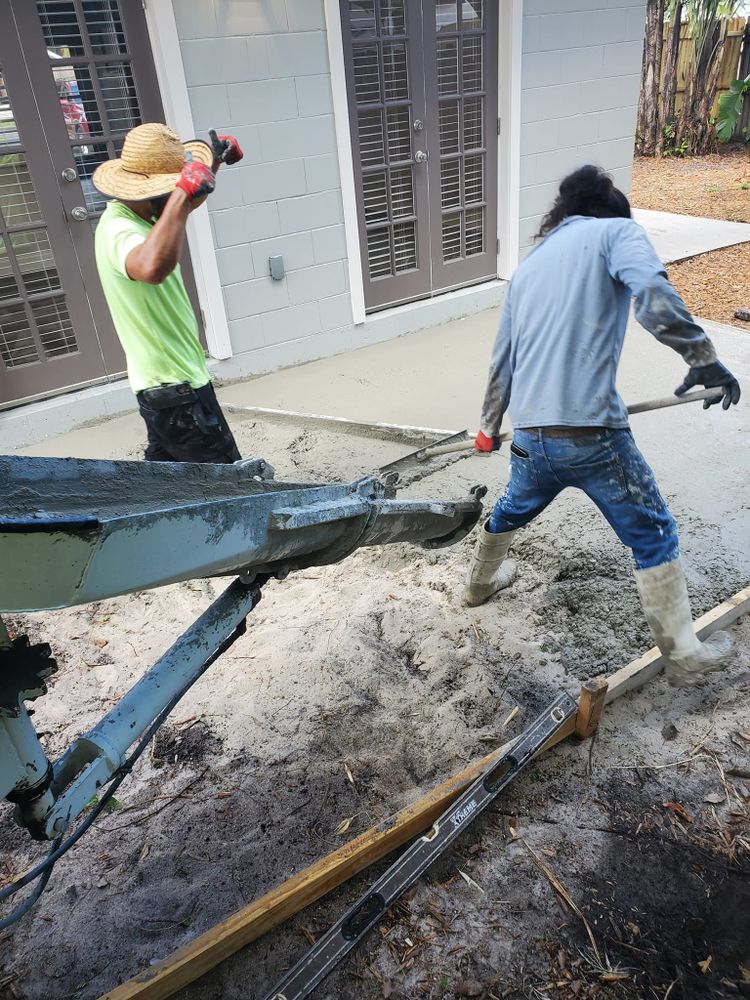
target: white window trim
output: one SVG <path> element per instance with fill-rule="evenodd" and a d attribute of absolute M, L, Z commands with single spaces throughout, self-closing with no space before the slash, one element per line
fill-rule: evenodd
<path fill-rule="evenodd" d="M 498 137 L 498 241 L 497 278 L 508 279 L 518 263 L 520 235 L 519 209 L 520 193 L 520 116 L 523 0 L 497 0 L 500 4 L 498 51 L 498 108 L 502 124 L 501 133 Z M 339 0 L 324 0 L 339 167 L 341 182 L 353 323 L 360 326 L 368 318 L 366 314 L 358 216 L 340 6 Z M 466 290 L 459 289 L 443 295 L 452 297 Z M 498 280 L 490 277 L 487 282 Z"/>
<path fill-rule="evenodd" d="M 151 0 L 144 6 L 159 86 L 167 123 L 184 139 L 194 138 L 195 131 L 176 24 L 171 0 Z M 208 211 L 205 206 L 190 215 L 187 230 L 187 237 L 200 304 L 204 319 L 206 341 L 210 355 L 218 360 L 232 357 L 233 352 Z"/>

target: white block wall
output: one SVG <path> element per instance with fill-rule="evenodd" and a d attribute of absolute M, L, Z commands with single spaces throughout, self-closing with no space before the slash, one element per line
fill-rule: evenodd
<path fill-rule="evenodd" d="M 524 0 L 521 113 L 521 148 L 520 239 L 522 250 L 528 248 L 554 198 L 560 181 L 569 171 L 587 163 L 601 165 L 611 172 L 617 185 L 628 194 L 631 186 L 634 137 L 645 19 L 645 2 L 637 0 Z"/>
<path fill-rule="evenodd" d="M 443 296 L 393 314 L 377 315 L 354 327 L 352 320 L 323 0 L 172 0 L 195 127 L 200 136 L 212 127 L 237 135 L 246 154 L 241 165 L 221 168 L 216 191 L 208 202 L 234 355 L 233 361 L 221 365 L 221 374 L 242 375 L 344 351 L 480 310 L 499 302 L 503 292 L 490 286 L 467 290 L 456 299 Z M 522 247 L 528 247 L 564 173 L 584 162 L 598 162 L 612 170 L 619 185 L 629 189 L 645 5 L 640 0 L 525 0 L 523 26 L 520 213 Z M 281 254 L 288 274 L 277 283 L 269 277 L 268 257 Z"/>

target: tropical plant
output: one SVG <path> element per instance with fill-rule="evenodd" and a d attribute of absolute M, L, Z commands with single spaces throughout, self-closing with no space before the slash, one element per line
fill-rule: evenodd
<path fill-rule="evenodd" d="M 725 143 L 730 141 L 734 134 L 737 123 L 742 113 L 745 96 L 750 90 L 750 74 L 743 79 L 736 79 L 731 82 L 728 92 L 720 96 L 716 124 L 716 133 L 720 142 Z"/>

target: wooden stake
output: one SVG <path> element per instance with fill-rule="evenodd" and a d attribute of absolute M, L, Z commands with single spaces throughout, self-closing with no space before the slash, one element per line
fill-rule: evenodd
<path fill-rule="evenodd" d="M 597 727 L 605 704 L 605 698 L 608 688 L 607 678 L 601 676 L 596 678 L 585 681 L 581 688 L 575 731 L 577 736 L 581 739 L 591 738 Z"/>
<path fill-rule="evenodd" d="M 163 1000 L 203 975 L 245 945 L 255 940 L 373 863 L 425 831 L 463 790 L 510 747 L 509 742 L 469 766 L 393 816 L 307 868 L 127 982 L 107 993 L 99 1000 Z M 540 754 L 580 730 L 586 733 L 592 720 L 598 721 L 598 698 L 607 704 L 628 691 L 635 690 L 656 676 L 664 664 L 658 649 L 653 649 L 608 677 L 608 688 L 582 692 L 578 717 L 571 720 L 541 749 Z M 697 620 L 696 633 L 702 638 L 731 623 L 750 610 L 750 591 L 748 587 Z"/>

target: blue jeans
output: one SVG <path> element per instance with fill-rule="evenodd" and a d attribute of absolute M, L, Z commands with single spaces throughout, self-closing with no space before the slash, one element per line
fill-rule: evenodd
<path fill-rule="evenodd" d="M 637 447 L 629 429 L 603 429 L 596 434 L 576 437 L 546 437 L 539 431 L 516 430 L 511 447 L 509 480 L 505 492 L 497 502 L 487 524 L 487 529 L 495 534 L 523 527 L 544 510 L 557 494 L 567 487 L 579 488 L 594 502 L 622 542 L 633 551 L 636 567 L 642 569 L 672 561 L 680 555 L 675 523 L 658 488 L 652 471 Z"/>

